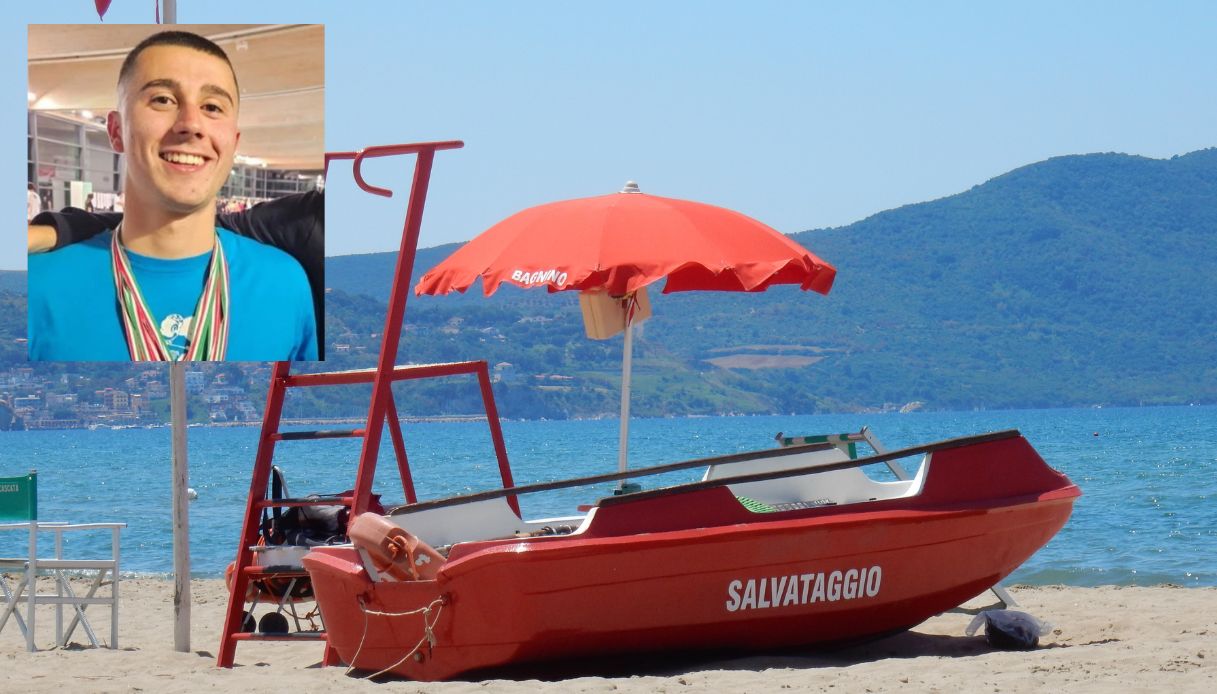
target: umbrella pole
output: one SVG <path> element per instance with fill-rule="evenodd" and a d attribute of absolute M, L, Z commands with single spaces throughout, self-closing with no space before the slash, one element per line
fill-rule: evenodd
<path fill-rule="evenodd" d="M 623 370 L 621 392 L 618 470 L 623 473 L 627 466 L 630 393 L 631 389 L 632 353 L 632 322 L 627 318 L 626 326 L 624 332 L 623 361 Z M 624 481 L 621 486 L 625 486 Z"/>

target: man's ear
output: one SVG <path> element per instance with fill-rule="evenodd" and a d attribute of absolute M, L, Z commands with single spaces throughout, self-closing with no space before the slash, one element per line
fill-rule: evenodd
<path fill-rule="evenodd" d="M 107 130 L 112 149 L 118 153 L 124 153 L 121 128 L 121 115 L 116 111 L 110 111 L 107 116 Z"/>

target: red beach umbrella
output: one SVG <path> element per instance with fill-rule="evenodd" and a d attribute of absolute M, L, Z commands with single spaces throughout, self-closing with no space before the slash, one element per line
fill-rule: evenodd
<path fill-rule="evenodd" d="M 837 270 L 773 228 L 740 213 L 703 203 L 643 194 L 632 181 L 620 193 L 556 202 L 525 209 L 490 227 L 422 276 L 415 288 L 415 294 L 443 294 L 466 291 L 480 277 L 487 297 L 505 282 L 524 287 L 546 286 L 549 291 L 576 290 L 622 298 L 626 313 L 623 367 L 619 469 L 625 470 L 632 343 L 631 320 L 636 292 L 665 277 L 664 293 L 697 290 L 758 292 L 776 284 L 797 284 L 802 289 L 828 294 Z"/>
<path fill-rule="evenodd" d="M 492 294 L 503 281 L 524 287 L 545 286 L 551 291 L 569 290 L 602 291 L 621 297 L 666 277 L 665 293 L 694 290 L 761 291 L 774 284 L 798 284 L 802 289 L 827 294 L 837 273 L 834 268 L 774 229 L 741 213 L 703 203 L 643 194 L 631 182 L 621 193 L 556 202 L 528 208 L 492 226 L 423 276 L 415 289 L 417 294 L 445 294 L 454 291 L 464 292 L 480 276 L 486 296 Z"/>

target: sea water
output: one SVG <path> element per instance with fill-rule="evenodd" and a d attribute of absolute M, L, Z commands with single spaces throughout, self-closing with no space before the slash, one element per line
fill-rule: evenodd
<path fill-rule="evenodd" d="M 1021 430 L 1050 465 L 1068 474 L 1084 491 L 1070 520 L 1058 536 L 1014 573 L 1013 583 L 1217 586 L 1217 407 L 1068 409 L 882 414 L 641 419 L 631 421 L 629 459 L 632 468 L 770 447 L 777 432 L 794 435 L 852 432 L 867 424 L 889 449 L 960 436 L 1013 428 Z M 0 432 L 0 477 L 38 469 L 41 520 L 123 521 L 122 558 L 124 573 L 163 574 L 172 570 L 170 430 L 148 429 Z M 190 485 L 199 495 L 190 505 L 191 559 L 195 576 L 218 577 L 236 554 L 259 430 L 255 427 L 193 427 L 188 430 Z M 615 471 L 619 425 L 616 419 L 502 423 L 516 485 Z M 419 498 L 434 498 L 500 486 L 499 475 L 486 421 L 405 423 L 402 429 Z M 353 486 L 360 440 L 323 440 L 278 443 L 275 462 L 285 470 L 292 496 L 340 492 Z M 569 515 L 613 489 L 610 482 L 596 487 L 523 496 L 525 517 Z M 392 450 L 385 435 L 375 488 L 388 506 L 404 500 Z M 699 469 L 641 479 L 645 488 L 695 480 Z M 9 555 L 19 537 L 0 531 L 0 555 Z M 76 542 L 81 551 L 100 549 L 104 537 Z"/>

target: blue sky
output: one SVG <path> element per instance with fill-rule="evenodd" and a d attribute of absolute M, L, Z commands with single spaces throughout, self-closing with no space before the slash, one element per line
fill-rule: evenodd
<path fill-rule="evenodd" d="M 179 22 L 325 23 L 327 47 L 327 150 L 435 139 L 463 139 L 466 149 L 438 154 L 423 229 L 422 246 L 465 240 L 502 218 L 531 204 L 616 191 L 630 178 L 648 192 L 737 208 L 785 232 L 847 224 L 883 210 L 956 193 L 1019 166 L 1057 155 L 1109 151 L 1164 158 L 1217 144 L 1217 2 L 654 2 L 327 2 L 303 0 L 178 0 Z M 330 256 L 397 249 L 411 162 L 399 158 L 367 166 L 367 180 L 401 191 L 389 201 L 357 190 L 344 163 L 335 163 L 329 179 L 327 241 Z M 15 224 L 22 181 L 26 23 L 95 23 L 92 0 L 61 0 L 9 6 L 2 26 L 4 123 L 2 188 L 12 193 Z M 154 0 L 114 0 L 106 23 L 151 22 Z M 0 243 L 0 269 L 24 268 L 24 233 Z"/>

